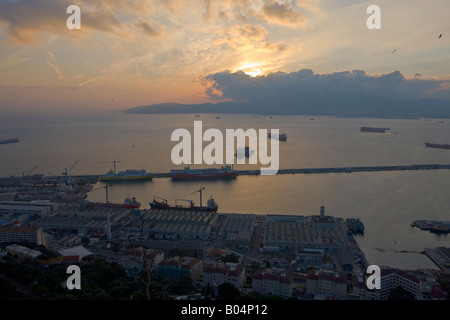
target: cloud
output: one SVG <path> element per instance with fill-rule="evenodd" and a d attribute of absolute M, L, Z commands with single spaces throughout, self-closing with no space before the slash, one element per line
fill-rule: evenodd
<path fill-rule="evenodd" d="M 99 1 L 75 0 L 16 0 L 14 1 L 0 1 L 0 23 L 4 24 L 8 36 L 10 41 L 18 43 L 33 43 L 38 41 L 40 35 L 44 33 L 55 34 L 62 36 L 78 36 L 86 34 L 85 30 L 91 30 L 100 32 L 113 33 L 118 35 L 125 36 L 132 32 L 134 22 L 123 22 L 121 19 L 125 21 L 135 21 L 152 11 L 151 7 L 147 1 L 141 0 L 121 0 Z M 78 5 L 81 10 L 81 30 L 76 32 L 67 29 L 66 22 L 70 15 L 66 13 L 66 8 L 73 4 Z M 140 30 L 142 33 L 147 34 L 154 32 L 156 28 L 147 24 L 142 24 Z"/>
<path fill-rule="evenodd" d="M 29 57 L 23 57 L 22 54 L 29 49 L 25 48 L 22 48 L 22 49 L 8 56 L 2 60 L 0 60 L 0 69 L 3 68 L 11 66 L 19 65 L 29 60 Z"/>
<path fill-rule="evenodd" d="M 137 26 L 147 35 L 151 37 L 155 37 L 160 35 L 160 31 L 148 23 L 144 21 L 139 21 L 141 22 L 137 22 Z"/>
<path fill-rule="evenodd" d="M 294 10 L 289 3 L 285 2 L 280 2 L 273 0 L 264 3 L 262 7 L 262 11 L 264 15 L 269 22 L 276 23 L 289 26 L 302 25 L 306 23 L 306 16 L 302 13 Z"/>
<path fill-rule="evenodd" d="M 64 77 L 59 66 L 56 58 L 53 53 L 52 53 L 48 51 L 46 53 L 46 61 L 49 66 L 55 71 L 59 80 L 63 80 L 64 78 Z"/>
<path fill-rule="evenodd" d="M 311 69 L 302 69 L 298 71 L 289 73 L 281 72 L 270 73 L 264 76 L 252 77 L 241 71 L 233 72 L 227 71 L 211 74 L 203 78 L 202 84 L 208 97 L 215 100 L 251 101 L 278 98 L 288 101 L 300 103 L 303 96 L 346 97 L 352 100 L 352 97 L 374 97 L 394 99 L 450 98 L 450 81 L 418 79 L 406 79 L 399 71 L 378 75 L 368 75 L 365 71 L 359 70 L 347 71 L 324 74 L 315 74 Z"/>

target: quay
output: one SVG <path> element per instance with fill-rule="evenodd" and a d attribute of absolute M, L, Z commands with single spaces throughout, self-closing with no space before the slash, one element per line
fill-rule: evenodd
<path fill-rule="evenodd" d="M 280 169 L 278 170 L 277 174 L 311 174 L 334 173 L 370 172 L 393 171 L 434 170 L 450 170 L 450 164 L 415 164 L 413 165 L 379 166 L 369 166 L 347 167 L 311 168 L 302 168 Z M 23 182 L 24 177 L 18 176 L 0 178 L 0 187 L 5 186 L 18 185 Z M 89 183 L 95 183 L 102 175 L 74 175 L 70 177 L 80 180 L 83 180 Z M 260 175 L 260 170 L 236 170 L 238 176 L 251 175 Z M 173 176 L 169 171 L 164 173 L 152 173 L 153 178 L 170 178 Z M 54 181 L 65 177 L 63 176 L 45 176 L 46 181 Z M 29 180 L 37 180 L 34 178 L 44 178 L 42 174 L 26 177 Z"/>

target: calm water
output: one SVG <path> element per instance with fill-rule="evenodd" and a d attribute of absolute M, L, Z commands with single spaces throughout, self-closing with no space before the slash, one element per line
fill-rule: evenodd
<path fill-rule="evenodd" d="M 79 161 L 72 171 L 72 175 L 87 174 L 103 174 L 113 167 L 113 161 L 117 160 L 117 170 L 144 168 L 152 172 L 166 172 L 176 167 L 171 162 L 170 153 L 176 143 L 170 141 L 172 130 L 184 127 L 192 132 L 194 120 L 202 120 L 204 129 L 211 128 L 225 129 L 254 128 L 278 129 L 288 135 L 288 141 L 280 144 L 280 168 L 324 167 L 450 163 L 450 150 L 424 148 L 424 142 L 450 143 L 450 120 L 424 119 L 414 120 L 398 119 L 354 119 L 328 117 L 284 116 L 222 115 L 219 120 L 213 115 L 202 115 L 198 118 L 193 115 L 131 115 L 116 113 L 92 115 L 28 116 L 3 115 L 0 119 L 0 139 L 21 137 L 20 143 L 0 145 L 0 176 L 21 175 L 38 166 L 34 173 L 56 176 Z M 121 202 L 127 195 L 134 196 L 148 208 L 153 195 L 163 197 L 173 204 L 176 198 L 199 200 L 198 194 L 190 194 L 205 185 L 204 202 L 211 194 L 218 203 L 220 212 L 267 214 L 296 214 L 303 215 L 318 214 L 320 206 L 324 203 L 327 214 L 342 218 L 359 217 L 366 226 L 365 235 L 356 238 L 371 263 L 411 268 L 433 266 L 423 255 L 402 254 L 397 251 L 420 251 L 427 247 L 450 246 L 450 235 L 437 235 L 411 227 L 410 223 L 416 219 L 450 220 L 450 170 L 431 171 L 402 171 L 362 173 L 261 176 L 241 176 L 232 181 L 196 182 L 173 182 L 169 179 L 158 179 L 148 182 L 114 184 L 109 190 L 110 202 Z M 89 195 L 91 201 L 105 201 L 105 190 L 100 182 Z M 389 131 L 385 134 L 359 132 L 360 126 L 389 127 Z M 238 165 L 238 169 L 256 169 L 260 166 Z"/>

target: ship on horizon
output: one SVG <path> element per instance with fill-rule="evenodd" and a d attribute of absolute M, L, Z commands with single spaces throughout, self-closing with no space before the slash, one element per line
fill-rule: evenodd
<path fill-rule="evenodd" d="M 443 144 L 429 143 L 425 143 L 425 147 L 433 148 L 446 149 L 450 149 L 450 145 L 448 144 Z"/>
<path fill-rule="evenodd" d="M 360 131 L 363 132 L 369 132 L 384 133 L 388 130 L 390 129 L 388 128 L 382 128 L 368 127 L 364 127 L 364 126 L 360 128 Z"/>
<path fill-rule="evenodd" d="M 134 180 L 150 180 L 153 178 L 153 174 L 149 173 L 144 169 L 138 170 L 132 169 L 116 172 L 113 170 L 111 170 L 99 179 L 102 181 L 121 181 Z"/>
<path fill-rule="evenodd" d="M 6 139 L 0 140 L 0 144 L 16 143 L 19 142 L 20 138 L 13 138 L 11 139 Z"/>
<path fill-rule="evenodd" d="M 192 180 L 215 179 L 234 179 L 237 175 L 237 171 L 230 166 L 222 166 L 220 169 L 218 168 L 191 169 L 189 166 L 180 170 L 176 169 L 172 169 L 170 173 L 172 180 Z"/>

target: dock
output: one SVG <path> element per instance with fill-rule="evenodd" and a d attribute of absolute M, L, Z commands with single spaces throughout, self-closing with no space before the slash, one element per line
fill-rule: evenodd
<path fill-rule="evenodd" d="M 450 164 L 414 164 L 412 165 L 382 166 L 369 166 L 347 167 L 335 167 L 313 168 L 303 168 L 281 169 L 278 170 L 277 174 L 314 174 L 337 173 L 371 172 L 394 171 L 407 171 L 430 170 L 450 170 Z M 10 177 L 0 178 L 0 187 L 5 186 L 17 185 L 23 182 L 23 177 Z M 83 180 L 89 183 L 96 183 L 103 175 L 98 174 L 96 175 L 76 175 L 70 176 L 74 179 Z M 28 180 L 33 180 L 37 177 L 40 179 L 44 178 L 47 182 L 56 181 L 59 179 L 64 178 L 63 176 L 50 176 L 37 175 L 26 178 Z M 237 170 L 237 176 L 254 175 L 260 175 L 260 169 L 256 170 Z M 172 178 L 172 173 L 168 172 L 164 172 L 162 173 L 152 173 L 153 178 Z"/>

